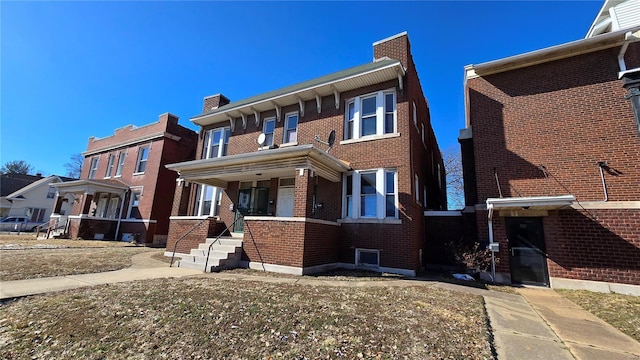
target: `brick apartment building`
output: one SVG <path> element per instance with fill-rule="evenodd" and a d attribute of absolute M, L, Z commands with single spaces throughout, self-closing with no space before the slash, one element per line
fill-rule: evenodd
<path fill-rule="evenodd" d="M 129 125 L 115 130 L 113 135 L 102 138 L 90 137 L 88 143 L 81 175 L 79 180 L 56 184 L 58 197 L 54 213 L 58 212 L 66 195 L 72 195 L 74 204 L 63 232 L 70 238 L 132 240 L 144 243 L 166 244 L 170 216 L 177 174 L 165 168 L 165 164 L 194 159 L 197 142 L 197 133 L 178 124 L 178 117 L 167 112 L 159 116 L 159 121 L 139 127 Z"/>
<path fill-rule="evenodd" d="M 424 96 L 410 51 L 407 32 L 373 43 L 374 61 L 318 78 L 234 102 L 219 94 L 205 98 L 203 112 L 190 120 L 201 127 L 196 160 L 166 166 L 180 173 L 174 203 L 166 254 L 170 256 L 175 248 L 181 260 L 180 265 L 205 269 L 205 264 L 223 264 L 207 256 L 207 248 L 216 236 L 227 229 L 235 243 L 219 241 L 233 246 L 223 258 L 238 252 L 238 259 L 233 265 L 297 274 L 311 273 L 338 267 L 353 268 L 357 267 L 413 275 L 420 269 L 424 244 L 424 209 L 446 209 L 445 179 L 442 159 L 430 121 L 428 104 Z"/>
<path fill-rule="evenodd" d="M 466 213 L 475 213 L 478 238 L 485 242 L 497 242 L 499 246 L 496 280 L 504 282 L 639 293 L 640 277 L 640 128 L 638 124 L 640 72 L 640 18 L 633 26 L 611 31 L 612 18 L 607 18 L 608 9 L 620 3 L 608 1 L 585 39 L 485 63 L 466 66 L 465 73 L 466 128 L 460 132 L 465 184 Z M 616 7 L 616 14 L 621 15 L 627 3 Z"/>

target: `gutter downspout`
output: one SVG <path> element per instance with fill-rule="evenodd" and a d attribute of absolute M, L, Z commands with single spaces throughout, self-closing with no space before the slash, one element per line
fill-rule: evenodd
<path fill-rule="evenodd" d="M 117 241 L 118 236 L 122 218 L 122 213 L 124 209 L 124 205 L 126 196 L 129 192 L 129 189 L 128 189 L 124 191 L 122 199 L 121 209 L 117 224 L 115 235 L 115 239 L 113 239 Z"/>
<path fill-rule="evenodd" d="M 488 225 L 489 239 L 489 243 L 492 244 L 494 243 L 493 230 L 492 218 L 493 214 L 493 204 L 489 204 L 487 205 L 488 213 Z M 491 251 L 491 272 L 492 280 L 495 284 L 495 255 L 493 251 Z"/>
<path fill-rule="evenodd" d="M 605 202 L 608 201 L 608 193 L 606 184 L 605 179 L 603 168 L 607 166 L 607 162 L 605 161 L 600 161 L 602 162 L 598 162 L 599 169 L 601 177 L 604 194 L 604 200 Z"/>

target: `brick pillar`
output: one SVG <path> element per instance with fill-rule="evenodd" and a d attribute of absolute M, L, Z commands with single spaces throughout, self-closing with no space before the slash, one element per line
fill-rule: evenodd
<path fill-rule="evenodd" d="M 189 200 L 190 188 L 184 181 L 177 181 L 176 184 L 171 212 L 171 216 L 181 216 L 188 215 Z"/>
<path fill-rule="evenodd" d="M 310 169 L 303 169 L 303 175 L 300 175 L 301 169 L 296 169 L 295 184 L 294 206 L 293 217 L 311 217 L 313 212 L 313 193 L 315 181 L 315 177 L 310 176 Z"/>

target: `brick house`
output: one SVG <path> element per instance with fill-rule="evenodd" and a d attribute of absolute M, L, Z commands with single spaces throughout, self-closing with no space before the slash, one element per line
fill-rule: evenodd
<path fill-rule="evenodd" d="M 442 159 L 430 122 L 428 103 L 424 96 L 410 51 L 407 32 L 373 43 L 374 61 L 311 80 L 234 102 L 219 94 L 205 98 L 203 112 L 190 120 L 201 127 L 196 160 L 166 166 L 180 174 L 175 196 L 166 254 L 171 255 L 175 249 L 181 259 L 180 265 L 210 270 L 220 266 L 241 266 L 295 274 L 306 274 L 338 267 L 367 269 L 413 275 L 420 269 L 424 244 L 424 210 L 446 208 L 445 182 Z M 228 237 L 213 241 L 223 231 Z"/>
<path fill-rule="evenodd" d="M 79 180 L 56 184 L 58 196 L 54 213 L 58 213 L 65 197 L 73 196 L 73 204 L 64 233 L 71 238 L 96 239 L 134 240 L 142 243 L 165 244 L 168 232 L 170 216 L 175 185 L 176 173 L 165 168 L 165 164 L 193 159 L 197 143 L 197 133 L 178 124 L 178 117 L 169 113 L 161 114 L 157 122 L 138 127 L 130 125 L 115 130 L 113 135 L 102 138 L 90 137 L 86 151 L 82 153 L 85 158 Z"/>
<path fill-rule="evenodd" d="M 638 124 L 640 72 L 640 22 L 637 18 L 634 26 L 612 31 L 611 23 L 617 24 L 615 19 L 607 18 L 608 10 L 617 4 L 616 13 L 620 15 L 627 5 L 608 0 L 585 39 L 485 63 L 465 67 L 466 126 L 460 133 L 465 185 L 466 214 L 475 214 L 478 240 L 499 243 L 496 281 L 570 288 L 588 288 L 596 290 L 640 293 L 640 212 L 640 128 Z"/>

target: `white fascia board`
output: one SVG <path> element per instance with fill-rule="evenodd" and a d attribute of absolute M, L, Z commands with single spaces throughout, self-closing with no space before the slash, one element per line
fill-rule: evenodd
<path fill-rule="evenodd" d="M 191 118 L 190 121 L 195 124 L 201 126 L 205 126 L 210 124 L 203 124 L 202 121 L 212 116 L 227 114 L 231 116 L 230 113 L 243 110 L 248 111 L 252 106 L 256 106 L 257 104 L 273 102 L 285 97 L 327 86 L 331 86 L 334 84 L 344 81 L 364 76 L 383 70 L 395 67 L 397 66 L 402 76 L 406 74 L 405 70 L 401 63 L 398 60 L 397 62 L 383 67 L 374 69 L 369 71 L 337 79 L 298 90 L 277 95 L 272 97 L 233 107 L 227 108 L 221 111 L 209 114 L 196 116 Z"/>
<path fill-rule="evenodd" d="M 120 148 L 128 147 L 132 145 L 149 141 L 155 140 L 160 138 L 167 137 L 175 140 L 179 140 L 181 138 L 176 136 L 163 131 L 140 137 L 127 141 L 119 143 L 109 146 L 89 151 L 82 152 L 81 154 L 85 157 L 94 155 L 100 153 L 114 150 Z"/>
<path fill-rule="evenodd" d="M 497 210 L 507 208 L 514 208 L 527 207 L 533 209 L 541 207 L 555 207 L 570 206 L 577 199 L 572 195 L 561 195 L 559 196 L 526 197 L 495 198 L 489 198 L 485 201 L 488 207 L 490 206 Z"/>
<path fill-rule="evenodd" d="M 579 55 L 617 46 L 622 44 L 625 40 L 626 33 L 640 31 L 640 25 L 632 28 L 604 34 L 590 38 L 578 40 L 513 56 L 487 62 L 470 66 L 474 71 L 474 75 L 478 74 L 481 76 L 493 74 L 533 65 L 539 64 Z M 473 76 L 467 77 L 472 78 Z"/>

